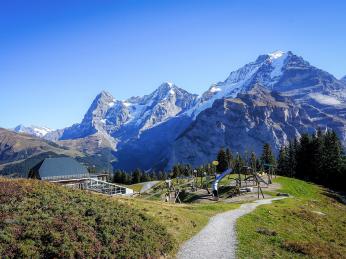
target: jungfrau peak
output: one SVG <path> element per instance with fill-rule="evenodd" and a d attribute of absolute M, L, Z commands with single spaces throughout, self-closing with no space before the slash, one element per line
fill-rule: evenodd
<path fill-rule="evenodd" d="M 253 62 L 247 64 L 241 68 L 231 73 L 225 81 L 214 84 L 197 100 L 197 105 L 187 112 L 194 117 L 207 108 L 210 108 L 215 100 L 227 97 L 236 97 L 238 93 L 243 93 L 250 90 L 253 85 L 258 84 L 267 89 L 273 91 L 285 92 L 286 96 L 294 96 L 298 99 L 314 99 L 320 102 L 323 98 L 315 97 L 314 93 L 323 91 L 326 95 L 331 95 L 339 101 L 341 98 L 344 102 L 346 94 L 341 93 L 344 89 L 344 83 L 338 80 L 330 74 L 317 68 L 312 66 L 301 57 L 294 54 L 290 51 L 287 52 L 279 50 L 265 55 L 261 55 Z"/>
<path fill-rule="evenodd" d="M 207 108 L 210 108 L 215 100 L 225 97 L 235 97 L 238 93 L 247 91 L 255 83 L 259 83 L 270 88 L 277 82 L 282 72 L 282 69 L 288 56 L 293 55 L 291 52 L 275 51 L 275 52 L 259 56 L 255 61 L 250 63 L 235 71 L 231 72 L 225 81 L 216 83 L 209 88 L 199 99 L 196 106 L 188 113 L 195 117 L 199 114 L 199 113 Z"/>

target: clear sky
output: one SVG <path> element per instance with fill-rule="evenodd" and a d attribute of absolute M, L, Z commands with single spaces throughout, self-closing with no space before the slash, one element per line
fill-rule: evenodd
<path fill-rule="evenodd" d="M 162 81 L 170 81 L 187 90 L 199 94 L 208 88 L 212 83 L 224 80 L 230 72 L 253 60 L 259 55 L 278 50 L 291 50 L 295 53 L 302 56 L 312 64 L 333 74 L 338 78 L 346 74 L 346 1 L 291 1 L 245 1 L 213 1 L 167 1 L 163 0 L 123 1 L 25 0 L 1 0 L 0 8 L 0 126 L 9 128 L 21 123 L 28 125 L 33 124 L 55 128 L 62 128 L 80 121 L 95 96 L 102 90 L 108 90 L 117 99 L 123 99 L 136 95 L 150 94 Z"/>

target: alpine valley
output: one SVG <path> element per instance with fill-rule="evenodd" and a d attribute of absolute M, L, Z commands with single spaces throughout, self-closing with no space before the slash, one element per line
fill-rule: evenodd
<path fill-rule="evenodd" d="M 261 55 L 254 61 L 233 72 L 223 81 L 213 85 L 201 95 L 192 94 L 172 83 L 163 83 L 151 94 L 140 97 L 132 97 L 126 100 L 116 100 L 110 93 L 103 91 L 95 98 L 81 122 L 60 130 L 51 130 L 47 128 L 17 126 L 14 131 L 27 133 L 59 146 L 64 150 L 71 149 L 90 157 L 103 156 L 116 168 L 128 170 L 139 168 L 146 170 L 170 169 L 175 163 L 188 163 L 195 167 L 211 161 L 221 147 L 229 147 L 234 152 L 260 152 L 264 143 L 269 143 L 277 153 L 278 149 L 290 139 L 299 138 L 302 133 L 312 133 L 319 129 L 334 129 L 346 147 L 346 79 L 337 79 L 332 75 L 311 65 L 301 57 L 290 52 L 276 51 L 269 54 Z"/>

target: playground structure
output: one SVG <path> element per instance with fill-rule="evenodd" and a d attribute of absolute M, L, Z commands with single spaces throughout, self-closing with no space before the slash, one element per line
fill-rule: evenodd
<path fill-rule="evenodd" d="M 257 193 L 257 199 L 265 198 L 262 188 L 267 188 L 272 182 L 272 180 L 275 175 L 273 166 L 265 163 L 260 170 L 257 170 L 252 167 L 244 166 L 238 170 L 234 170 L 230 168 L 219 174 L 210 175 L 205 172 L 197 176 L 197 171 L 195 170 L 193 175 L 187 176 L 182 176 L 172 179 L 168 179 L 156 185 L 148 192 L 144 198 L 147 199 L 156 198 L 166 202 L 181 203 L 188 197 L 190 199 L 193 195 L 193 200 L 197 200 L 201 199 L 218 201 L 220 197 L 225 198 L 233 198 L 233 197 L 248 193 Z"/>

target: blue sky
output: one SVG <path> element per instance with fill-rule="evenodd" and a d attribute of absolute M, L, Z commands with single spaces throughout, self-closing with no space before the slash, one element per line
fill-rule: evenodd
<path fill-rule="evenodd" d="M 96 94 L 103 90 L 108 90 L 117 99 L 123 99 L 136 95 L 150 94 L 162 81 L 170 81 L 185 89 L 198 94 L 207 89 L 212 83 L 224 80 L 230 72 L 253 60 L 259 55 L 278 50 L 291 50 L 295 53 L 302 56 L 312 64 L 333 74 L 338 78 L 346 74 L 346 5 L 345 1 L 212 1 L 149 1 L 94 1 L 52 0 L 30 1 L 2 0 L 0 4 L 0 127 L 12 127 L 21 123 L 28 125 L 33 124 L 57 128 L 61 128 L 80 121 Z"/>

